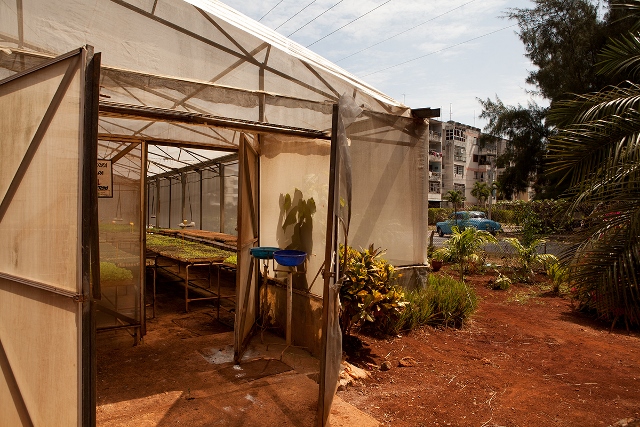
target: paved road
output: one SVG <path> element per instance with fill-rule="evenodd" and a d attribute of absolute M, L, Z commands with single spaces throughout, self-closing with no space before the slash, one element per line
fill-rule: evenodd
<path fill-rule="evenodd" d="M 489 244 L 485 245 L 485 250 L 489 253 L 510 253 L 515 254 L 515 249 L 507 242 L 501 241 L 497 244 Z M 566 245 L 558 242 L 546 242 L 548 243 L 538 246 L 538 253 L 548 253 L 559 256 Z M 438 248 L 443 247 L 445 242 L 449 239 L 450 236 L 440 237 L 435 233 L 433 240 L 434 247 Z"/>

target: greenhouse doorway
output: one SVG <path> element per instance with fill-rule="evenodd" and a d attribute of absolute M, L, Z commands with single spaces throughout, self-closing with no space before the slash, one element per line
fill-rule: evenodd
<path fill-rule="evenodd" d="M 148 168 L 145 186 L 146 216 L 145 253 L 147 272 L 147 318 L 154 319 L 158 308 L 157 296 L 161 299 L 161 292 L 167 285 L 184 289 L 173 308 L 186 313 L 205 306 L 214 306 L 215 319 L 233 328 L 236 301 L 235 294 L 235 276 L 237 265 L 238 195 L 238 154 L 180 147 L 165 147 L 150 144 L 148 148 Z"/>
<path fill-rule="evenodd" d="M 106 173 L 110 178 L 103 181 L 108 190 L 99 200 L 99 215 L 102 297 L 99 303 L 96 323 L 98 332 L 123 330 L 133 337 L 135 345 L 147 332 L 148 322 L 156 318 L 160 293 L 169 286 L 173 295 L 172 310 L 187 313 L 198 307 L 215 305 L 215 321 L 223 314 L 223 322 L 233 329 L 235 308 L 235 283 L 238 219 L 239 169 L 238 152 L 213 150 L 185 144 L 167 146 L 140 141 L 121 141 L 114 139 L 99 141 L 99 167 L 107 164 Z M 220 295 L 220 285 L 227 288 Z"/>

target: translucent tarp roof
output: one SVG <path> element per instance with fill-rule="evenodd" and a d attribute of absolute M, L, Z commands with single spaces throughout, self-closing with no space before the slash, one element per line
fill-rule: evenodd
<path fill-rule="evenodd" d="M 20 12 L 11 3 L 0 2 L 0 75 L 18 71 L 37 62 L 34 51 L 52 56 L 89 44 L 102 54 L 100 89 L 101 111 L 98 129 L 102 155 L 122 143 L 150 142 L 149 167 L 153 174 L 197 159 L 173 147 L 178 145 L 194 151 L 208 147 L 225 155 L 237 149 L 242 132 L 277 134 L 283 129 L 243 130 L 233 124 L 207 126 L 202 120 L 207 115 L 232 121 L 278 127 L 292 127 L 308 131 L 290 148 L 296 153 L 302 149 L 298 145 L 322 138 L 310 136 L 316 131 L 325 137 L 331 128 L 332 107 L 343 93 L 350 95 L 365 112 L 349 129 L 353 152 L 358 147 L 360 174 L 380 173 L 364 181 L 375 194 L 362 190 L 353 204 L 363 212 L 355 210 L 352 227 L 354 244 L 366 245 L 371 242 L 384 242 L 390 258 L 400 264 L 423 261 L 425 249 L 423 240 L 426 211 L 422 205 L 426 197 L 424 152 L 426 123 L 411 118 L 409 109 L 305 48 L 216 1 L 150 0 L 52 0 L 22 3 Z M 201 122 L 148 117 L 136 110 L 157 109 L 198 116 Z M 102 108 L 109 103 L 131 107 L 133 114 L 106 114 Z M 412 203 L 401 221 L 397 219 L 397 207 Z M 155 151 L 154 143 L 163 147 L 164 152 Z"/>
<path fill-rule="evenodd" d="M 212 0 L 108 0 L 97 2 L 89 0 L 52 0 L 14 3 L 0 2 L 0 78 L 33 66 L 45 58 L 58 55 L 87 44 L 102 54 L 100 101 L 105 103 L 213 116 L 243 121 L 327 132 L 331 129 L 332 106 L 344 92 L 350 94 L 369 111 L 409 116 L 408 109 L 324 58 L 218 1 Z M 120 143 L 145 140 L 155 144 L 170 145 L 188 143 L 192 150 L 206 147 L 219 151 L 220 156 L 237 149 L 240 130 L 232 126 L 212 126 L 129 115 L 100 114 L 99 135 L 103 156 Z M 149 156 L 149 171 L 153 174 L 196 160 L 198 154 L 191 156 L 175 148 L 167 147 L 162 151 L 151 149 Z M 202 154 L 208 158 L 217 155 L 210 151 Z"/>
<path fill-rule="evenodd" d="M 36 2 L 20 2 L 20 10 L 12 3 L 0 2 L 0 46 L 21 48 L 57 55 L 87 44 L 94 46 L 96 51 L 103 53 L 102 64 L 115 69 L 134 71 L 140 74 L 130 74 L 114 71 L 103 78 L 101 91 L 117 102 L 198 111 L 230 117 L 316 129 L 328 129 L 328 121 L 312 113 L 325 104 L 334 104 L 342 93 L 355 96 L 356 103 L 374 111 L 408 115 L 408 109 L 344 70 L 309 50 L 217 1 L 209 0 L 108 0 L 97 2 L 89 0 L 51 0 Z M 174 83 L 163 80 L 164 86 L 147 75 L 171 77 Z M 212 84 L 206 90 L 203 86 L 193 90 L 187 81 Z"/>

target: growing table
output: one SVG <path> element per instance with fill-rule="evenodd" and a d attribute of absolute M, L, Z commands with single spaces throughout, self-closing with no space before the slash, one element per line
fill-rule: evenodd
<path fill-rule="evenodd" d="M 222 295 L 221 291 L 220 270 L 225 269 L 235 270 L 235 266 L 224 261 L 235 252 L 213 246 L 207 239 L 206 232 L 198 230 L 199 239 L 191 239 L 186 237 L 190 235 L 178 230 L 172 230 L 159 233 L 148 233 L 146 247 L 149 260 L 148 264 L 156 273 L 159 268 L 177 278 L 183 283 L 185 295 L 185 311 L 189 311 L 189 303 L 194 301 L 217 300 L 217 315 L 219 320 L 220 315 L 221 299 L 234 300 L 235 294 Z M 190 270 L 199 267 L 206 267 L 208 272 L 205 280 L 196 275 L 190 275 Z M 216 268 L 217 276 L 217 287 L 215 291 L 212 287 L 212 268 Z M 202 293 L 208 294 L 209 296 L 190 297 L 190 288 L 196 289 Z M 155 282 L 154 284 L 154 305 L 155 303 Z M 221 233 L 211 233 L 217 235 Z"/>

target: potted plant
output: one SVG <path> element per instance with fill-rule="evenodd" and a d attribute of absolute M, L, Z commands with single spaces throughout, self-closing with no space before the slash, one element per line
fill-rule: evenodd
<path fill-rule="evenodd" d="M 449 249 L 445 247 L 433 251 L 431 258 L 431 265 L 432 271 L 436 272 L 440 270 L 444 262 L 448 261 L 451 257 L 451 253 Z"/>

